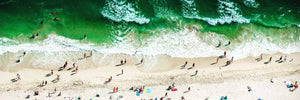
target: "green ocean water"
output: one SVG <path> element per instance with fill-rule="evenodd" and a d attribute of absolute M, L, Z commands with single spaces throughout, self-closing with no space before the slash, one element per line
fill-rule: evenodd
<path fill-rule="evenodd" d="M 88 41 L 98 44 L 117 41 L 116 37 L 122 37 L 128 34 L 126 30 L 131 29 L 135 30 L 135 39 L 147 38 L 157 34 L 161 34 L 162 30 L 178 31 L 182 29 L 180 25 L 187 25 L 191 24 L 203 27 L 197 30 L 203 33 L 214 32 L 218 34 L 222 34 L 230 40 L 236 39 L 249 29 L 256 31 L 250 34 L 265 34 L 273 38 L 283 39 L 287 41 L 299 41 L 300 13 L 300 3 L 296 0 L 209 0 L 89 0 L 85 1 L 79 0 L 0 0 L 0 37 L 4 37 L 17 40 L 24 41 L 33 34 L 38 33 L 45 39 L 47 35 L 53 32 L 57 34 L 68 38 L 80 40 L 86 35 Z M 54 20 L 55 17 L 59 18 L 59 22 Z M 215 24 L 209 23 L 214 21 Z M 288 36 L 293 36 L 292 38 Z"/>

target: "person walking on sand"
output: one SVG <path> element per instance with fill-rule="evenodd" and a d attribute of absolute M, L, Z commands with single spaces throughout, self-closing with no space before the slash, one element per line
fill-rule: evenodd
<path fill-rule="evenodd" d="M 197 75 L 198 71 L 197 69 L 195 72 L 195 75 Z"/>
<path fill-rule="evenodd" d="M 284 56 L 284 63 L 286 61 L 287 57 L 288 56 Z"/>
<path fill-rule="evenodd" d="M 53 69 L 51 69 L 51 75 L 53 75 Z"/>
<path fill-rule="evenodd" d="M 60 79 L 60 75 L 57 75 L 57 81 L 61 80 Z"/>
<path fill-rule="evenodd" d="M 232 57 L 230 61 L 231 64 L 233 62 L 233 58 L 235 57 Z"/>
<path fill-rule="evenodd" d="M 116 92 L 118 92 L 118 87 L 116 87 Z"/>
<path fill-rule="evenodd" d="M 126 58 L 124 61 L 124 64 L 126 64 L 127 60 L 126 62 Z"/>
<path fill-rule="evenodd" d="M 272 59 L 272 57 L 270 57 L 268 63 L 270 63 Z"/>
<path fill-rule="evenodd" d="M 188 87 L 188 93 L 190 91 L 190 87 Z"/>
<path fill-rule="evenodd" d="M 168 94 L 168 93 L 166 91 L 165 96 L 166 98 Z"/>
<path fill-rule="evenodd" d="M 45 85 L 47 85 L 47 79 L 45 82 Z"/>
<path fill-rule="evenodd" d="M 184 65 L 184 68 L 186 66 L 188 62 L 186 61 Z"/>
<path fill-rule="evenodd" d="M 224 51 L 224 59 L 226 56 L 226 51 Z"/>
<path fill-rule="evenodd" d="M 217 48 L 221 46 L 221 42 L 219 42 L 219 45 L 218 43 Z"/>
<path fill-rule="evenodd" d="M 217 57 L 216 64 L 218 63 L 220 57 Z"/>
<path fill-rule="evenodd" d="M 79 72 L 78 71 L 78 65 L 75 70 L 75 73 Z"/>
<path fill-rule="evenodd" d="M 92 50 L 90 53 L 90 57 L 92 57 Z"/>
<path fill-rule="evenodd" d="M 140 62 L 141 63 L 143 63 L 143 57 Z"/>
<path fill-rule="evenodd" d="M 262 60 L 262 58 L 263 54 L 260 55 L 260 60 Z"/>
<path fill-rule="evenodd" d="M 192 66 L 193 69 L 195 67 L 195 63 L 193 63 Z"/>
<path fill-rule="evenodd" d="M 121 60 L 121 65 L 123 65 L 123 60 Z"/>
<path fill-rule="evenodd" d="M 231 41 L 229 41 L 227 45 L 227 46 L 231 44 Z"/>
<path fill-rule="evenodd" d="M 121 74 L 123 74 L 123 68 L 121 71 Z"/>
<path fill-rule="evenodd" d="M 17 80 L 21 80 L 20 76 L 17 72 L 16 78 Z"/>
<path fill-rule="evenodd" d="M 86 53 L 84 53 L 84 58 L 86 58 Z"/>
<path fill-rule="evenodd" d="M 114 94 L 116 92 L 116 88 L 114 86 L 113 90 Z"/>
<path fill-rule="evenodd" d="M 66 61 L 63 67 L 63 69 L 65 69 L 68 63 L 67 61 Z"/>

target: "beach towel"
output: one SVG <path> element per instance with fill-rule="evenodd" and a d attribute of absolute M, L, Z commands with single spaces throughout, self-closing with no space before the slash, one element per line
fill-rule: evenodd
<path fill-rule="evenodd" d="M 151 93 L 151 89 L 149 88 L 147 88 L 147 93 Z"/>
<path fill-rule="evenodd" d="M 177 91 L 177 89 L 175 88 L 173 89 L 170 90 L 172 91 Z"/>
<path fill-rule="evenodd" d="M 140 96 L 140 92 L 136 92 L 136 96 Z"/>

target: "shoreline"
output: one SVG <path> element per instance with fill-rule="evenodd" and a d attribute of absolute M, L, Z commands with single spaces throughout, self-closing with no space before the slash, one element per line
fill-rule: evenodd
<path fill-rule="evenodd" d="M 173 58 L 162 55 L 154 57 L 144 58 L 144 63 L 138 66 L 134 65 L 143 57 L 138 56 L 122 55 L 119 54 L 102 57 L 99 57 L 104 55 L 93 53 L 93 56 L 82 60 L 76 63 L 79 67 L 78 73 L 73 74 L 72 70 L 67 70 L 72 64 L 70 61 L 65 70 L 60 71 L 56 70 L 60 67 L 55 67 L 53 76 L 45 76 L 50 73 L 50 68 L 27 67 L 12 71 L 0 71 L 1 78 L 0 87 L 0 97 L 10 99 L 25 99 L 25 95 L 31 95 L 30 99 L 37 98 L 38 100 L 47 99 L 69 100 L 63 97 L 80 97 L 85 100 L 90 98 L 98 100 L 108 99 L 111 94 L 116 100 L 116 96 L 122 95 L 124 100 L 137 99 L 161 98 L 167 91 L 169 95 L 167 98 L 178 99 L 182 96 L 189 100 L 197 100 L 199 96 L 202 100 L 208 97 L 213 100 L 217 99 L 221 96 L 227 95 L 230 99 L 257 99 L 260 97 L 267 100 L 272 99 L 277 100 L 289 98 L 289 100 L 296 100 L 300 98 L 296 93 L 300 93 L 299 89 L 297 89 L 293 92 L 289 92 L 284 83 L 284 81 L 300 81 L 299 75 L 300 73 L 300 62 L 297 60 L 300 59 L 300 53 L 284 54 L 279 53 L 271 55 L 273 58 L 271 64 L 263 64 L 269 59 L 270 55 L 264 55 L 262 61 L 255 61 L 256 57 L 249 57 L 234 61 L 231 65 L 222 67 L 226 63 L 226 59 L 220 59 L 218 64 L 211 64 L 216 61 L 216 57 L 200 58 Z M 150 93 L 146 93 L 136 97 L 135 92 L 128 89 L 131 87 L 143 87 L 150 88 L 154 92 Z M 55 96 L 47 97 L 48 92 L 52 92 L 55 87 L 58 91 L 62 91 L 62 96 Z M 173 92 L 164 90 L 173 83 L 176 83 L 177 92 Z M 279 63 L 274 61 L 285 55 L 288 57 L 287 62 Z M 9 81 L 16 77 L 17 72 L 21 75 L 21 80 L 14 82 Z M 121 66 L 115 66 L 126 57 L 127 63 Z M 61 76 L 61 81 L 56 83 L 51 81 L 55 80 L 57 74 Z M 119 87 L 120 92 L 114 93 L 110 93 L 114 87 Z M 47 85 L 42 87 L 37 87 L 45 80 L 49 81 Z M 260 95 L 266 89 L 270 89 L 274 91 L 268 91 L 269 95 Z M 253 88 L 253 92 L 247 92 L 247 84 Z M 187 90 L 187 86 L 192 88 L 191 93 L 182 93 Z M 39 91 L 41 94 L 37 96 L 33 96 L 33 91 Z M 111 75 L 113 77 L 110 83 L 104 84 Z M 187 61 L 189 62 L 183 70 L 181 66 Z M 272 77 L 275 82 L 275 84 L 268 82 Z M 193 76 L 195 69 L 199 71 L 197 75 Z M 20 66 L 25 66 L 29 63 L 20 63 Z M 25 58 L 30 58 L 30 54 L 26 54 Z M 195 67 L 191 69 L 192 63 L 195 63 Z M 122 69 L 124 70 L 124 74 L 120 74 Z M 100 97 L 95 97 L 96 94 L 100 94 Z M 81 55 L 77 55 L 77 57 L 82 57 L 82 52 Z M 59 66 L 63 66 L 64 61 L 60 61 L 63 63 Z M 94 62 L 98 60 L 102 63 Z M 229 91 L 228 89 L 233 89 L 233 91 Z M 288 61 L 293 58 L 292 62 Z M 14 96 L 16 93 L 18 96 Z"/>

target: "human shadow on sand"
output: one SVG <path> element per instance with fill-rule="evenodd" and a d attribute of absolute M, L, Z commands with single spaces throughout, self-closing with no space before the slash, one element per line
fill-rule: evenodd
<path fill-rule="evenodd" d="M 262 61 L 260 60 L 262 59 L 259 58 L 255 59 L 257 62 Z"/>
<path fill-rule="evenodd" d="M 47 77 L 51 76 L 51 73 L 49 73 L 44 76 Z"/>
<path fill-rule="evenodd" d="M 268 60 L 267 62 L 264 62 L 264 64 L 269 64 Z"/>
<path fill-rule="evenodd" d="M 17 82 L 18 80 L 14 78 L 9 81 L 13 82 Z"/>
<path fill-rule="evenodd" d="M 121 66 L 125 64 L 116 64 L 118 65 L 114 65 L 117 66 Z"/>

